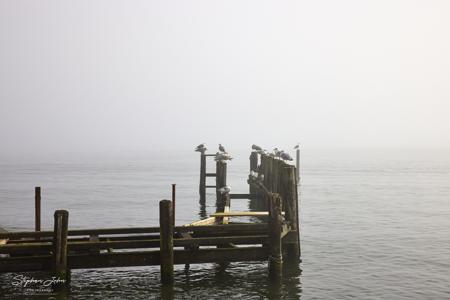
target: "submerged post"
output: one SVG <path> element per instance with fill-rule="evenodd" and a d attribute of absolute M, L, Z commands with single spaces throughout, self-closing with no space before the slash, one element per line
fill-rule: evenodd
<path fill-rule="evenodd" d="M 64 283 L 69 280 L 69 271 L 67 267 L 67 245 L 68 223 L 68 216 L 69 214 L 67 210 L 56 210 L 54 214 L 54 228 L 53 245 L 54 249 L 53 258 L 54 259 L 53 266 L 55 276 L 58 280 L 57 285 Z"/>
<path fill-rule="evenodd" d="M 172 220 L 173 216 L 172 203 L 170 200 L 162 200 L 159 205 L 160 211 L 160 264 L 161 282 L 164 284 L 172 284 L 174 280 L 174 274 L 173 276 L 174 266 L 173 239 L 173 227 Z"/>
<path fill-rule="evenodd" d="M 200 202 L 203 203 L 206 199 L 206 157 L 204 149 L 202 152 L 201 150 L 200 163 L 200 181 L 199 188 Z"/>
<path fill-rule="evenodd" d="M 249 158 L 250 160 L 250 172 L 257 172 L 258 158 L 258 154 L 256 151 L 252 151 Z M 257 190 L 254 186 L 250 185 L 249 186 L 249 193 L 252 195 L 256 194 Z"/>
<path fill-rule="evenodd" d="M 35 187 L 35 231 L 41 231 L 41 187 Z"/>
<path fill-rule="evenodd" d="M 269 197 L 269 217 L 270 215 L 269 224 L 269 274 L 270 278 L 274 279 L 278 279 L 282 274 L 282 266 L 283 262 L 282 257 L 282 213 L 281 200 L 279 195 L 275 194 L 271 194 Z"/>

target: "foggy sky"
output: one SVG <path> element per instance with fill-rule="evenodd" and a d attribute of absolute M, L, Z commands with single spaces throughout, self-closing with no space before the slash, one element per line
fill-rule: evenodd
<path fill-rule="evenodd" d="M 153 1 L 0 1 L 0 156 L 45 153 L 77 153 L 146 150 L 156 147 L 167 149 L 176 147 L 189 149 L 201 142 L 213 144 L 220 142 L 232 148 L 243 148 L 255 143 L 266 145 L 292 145 L 299 141 L 306 147 L 449 148 L 450 142 L 450 1 L 440 1 Z"/>

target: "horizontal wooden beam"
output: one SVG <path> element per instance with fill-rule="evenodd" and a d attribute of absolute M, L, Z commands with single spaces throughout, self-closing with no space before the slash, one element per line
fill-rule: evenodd
<path fill-rule="evenodd" d="M 259 212 L 251 211 L 236 211 L 234 212 L 220 212 L 212 214 L 211 213 L 211 217 L 257 217 L 268 216 L 269 214 L 269 212 L 265 211 L 257 211 Z"/>
<path fill-rule="evenodd" d="M 264 228 L 267 229 L 267 224 L 263 223 L 253 224 L 249 223 L 247 224 L 238 224 L 216 225 L 194 226 L 178 226 L 174 228 L 174 232 L 184 232 L 188 231 L 201 232 L 229 232 L 250 231 L 254 230 L 259 231 Z M 133 234 L 152 233 L 159 233 L 159 227 L 136 227 L 134 228 L 116 228 L 94 229 L 68 230 L 68 236 L 78 236 L 101 235 Z M 0 238 L 9 239 L 31 238 L 42 237 L 53 237 L 53 231 L 46 231 L 36 232 L 32 231 L 30 232 L 16 232 L 0 233 Z M 134 237 L 138 238 L 141 236 L 137 235 Z"/>
<path fill-rule="evenodd" d="M 208 177 L 216 177 L 216 173 L 206 173 L 205 176 Z"/>
<path fill-rule="evenodd" d="M 99 268 L 156 265 L 160 265 L 160 255 L 159 251 L 140 251 L 138 252 L 122 252 L 98 254 L 73 254 L 68 256 L 68 269 Z M 268 256 L 266 247 L 237 247 L 232 249 L 221 248 L 217 249 L 181 250 L 174 250 L 174 264 L 187 264 L 221 262 L 256 261 L 266 260 Z M 52 256 L 46 255 L 44 256 L 14 257 L 4 258 L 0 259 L 0 272 L 40 271 L 49 270 L 51 269 Z"/>
<path fill-rule="evenodd" d="M 232 199 L 257 199 L 257 195 L 251 194 L 229 194 L 231 200 Z"/>
<path fill-rule="evenodd" d="M 243 247 L 228 249 L 223 248 L 215 249 L 185 250 L 174 250 L 174 264 L 188 264 L 222 262 L 258 261 L 266 260 L 268 256 L 266 248 L 260 247 Z M 94 255 L 75 255 L 69 256 L 68 260 L 69 268 L 72 269 L 97 268 L 120 267 L 137 266 L 156 265 L 160 265 L 160 256 L 159 251 L 142 251 L 140 252 L 109 253 Z"/>
<path fill-rule="evenodd" d="M 12 257 L 0 258 L 0 272 L 11 272 L 32 271 L 37 271 L 50 270 L 53 260 L 51 255 L 43 255 L 45 256 Z"/>
<path fill-rule="evenodd" d="M 214 185 L 206 185 L 205 188 L 216 188 L 216 186 Z"/>

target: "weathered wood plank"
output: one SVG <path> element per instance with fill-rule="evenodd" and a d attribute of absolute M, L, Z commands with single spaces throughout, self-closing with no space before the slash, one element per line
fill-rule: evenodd
<path fill-rule="evenodd" d="M 184 232 L 188 231 L 201 232 L 227 232 L 260 230 L 268 225 L 265 223 L 254 224 L 248 223 L 246 224 L 211 225 L 199 226 L 177 226 L 174 228 L 175 232 Z M 69 236 L 76 236 L 103 235 L 130 234 L 153 233 L 159 233 L 159 227 L 134 227 L 130 228 L 115 228 L 91 229 L 69 230 L 68 233 Z M 12 232 L 0 233 L 0 239 L 15 239 L 41 237 L 53 237 L 53 231 L 43 231 L 39 232 L 30 231 L 26 232 Z"/>
<path fill-rule="evenodd" d="M 0 259 L 0 272 L 15 272 L 30 271 L 34 271 L 51 270 L 52 268 L 53 257 L 50 255 L 46 255 L 44 256 L 40 256 L 18 257 L 9 257 Z"/>
<path fill-rule="evenodd" d="M 230 192 L 229 196 L 230 194 L 230 199 L 248 199 L 250 200 L 257 199 L 257 195 L 255 194 L 231 194 Z"/>

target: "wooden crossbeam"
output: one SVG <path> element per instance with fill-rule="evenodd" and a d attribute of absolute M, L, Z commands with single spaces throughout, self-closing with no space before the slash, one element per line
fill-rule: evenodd
<path fill-rule="evenodd" d="M 236 211 L 234 212 L 220 212 L 212 214 L 211 213 L 211 217 L 242 217 L 246 216 L 253 217 L 264 216 L 268 216 L 269 214 L 268 212 L 264 211 L 255 212 L 247 211 Z"/>

